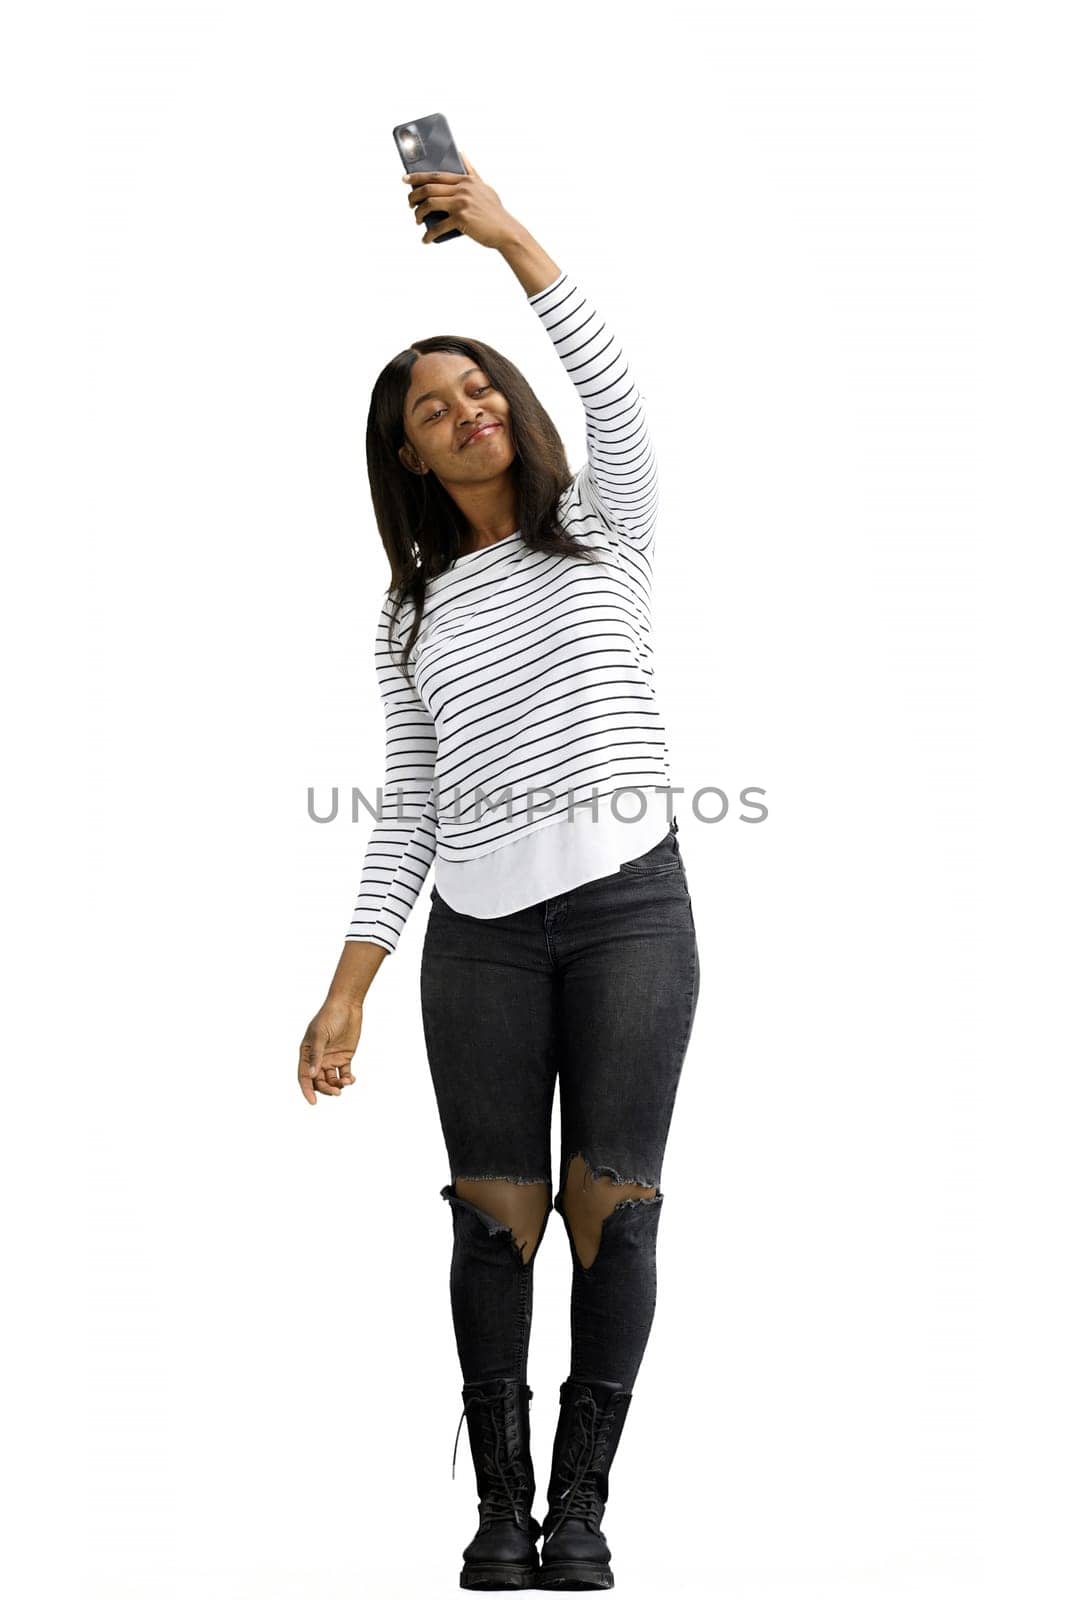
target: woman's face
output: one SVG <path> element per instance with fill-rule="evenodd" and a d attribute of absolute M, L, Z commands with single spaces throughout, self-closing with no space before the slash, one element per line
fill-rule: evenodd
<path fill-rule="evenodd" d="M 508 403 L 504 395 L 492 385 L 487 373 L 467 356 L 449 352 L 421 354 L 412 367 L 409 389 L 404 406 L 404 423 L 408 444 L 399 452 L 404 463 L 421 471 L 410 451 L 444 483 L 485 482 L 507 470 L 516 456 L 511 436 Z"/>

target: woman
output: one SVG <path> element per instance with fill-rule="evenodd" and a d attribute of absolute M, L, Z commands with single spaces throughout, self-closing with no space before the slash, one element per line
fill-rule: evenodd
<path fill-rule="evenodd" d="M 378 621 L 377 675 L 386 717 L 386 782 L 342 956 L 328 996 L 301 1045 L 300 1080 L 308 1101 L 350 1086 L 365 995 L 384 956 L 394 949 L 432 861 L 437 863 L 420 970 L 424 1036 L 452 1177 L 441 1191 L 452 1213 L 451 1304 L 479 1497 L 479 1530 L 465 1550 L 461 1587 L 612 1587 L 610 1552 L 601 1529 L 610 1469 L 655 1311 L 661 1163 L 699 991 L 699 962 L 691 903 L 671 803 L 667 738 L 655 703 L 650 604 L 657 496 L 656 464 L 641 397 L 617 341 L 576 281 L 556 265 L 464 157 L 468 172 L 406 175 L 415 223 L 435 209 L 447 213 L 422 240 L 453 228 L 505 258 L 584 405 L 589 462 L 572 476 L 558 433 L 521 373 L 490 345 L 447 335 L 423 340 L 395 357 L 376 380 L 366 438 L 373 504 L 393 576 Z M 534 1258 L 553 1208 L 563 1216 L 573 1266 L 571 1372 L 563 1382 L 543 1527 L 534 1515 L 527 1376 Z M 563 1148 L 558 1189 L 551 1195 L 550 1122 L 558 1075 Z"/>

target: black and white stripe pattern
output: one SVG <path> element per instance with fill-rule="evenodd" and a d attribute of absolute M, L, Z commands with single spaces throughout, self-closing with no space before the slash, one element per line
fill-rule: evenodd
<path fill-rule="evenodd" d="M 656 461 L 641 395 L 616 338 L 571 276 L 562 272 L 553 284 L 528 298 L 583 402 L 588 460 L 560 500 L 560 522 L 602 554 L 596 565 L 526 548 L 520 532 L 461 557 L 430 583 L 418 642 L 409 664 L 418 692 L 411 689 L 390 656 L 387 628 L 393 600 L 387 592 L 377 626 L 376 673 L 386 721 L 386 758 L 382 810 L 366 849 L 359 895 L 346 938 L 394 949 L 435 856 L 454 863 L 481 856 L 562 819 L 569 796 L 575 803 L 622 788 L 658 788 L 670 785 L 669 750 L 655 699 L 650 584 L 658 501 Z M 548 790 L 557 798 L 527 816 L 526 792 Z M 398 616 L 395 655 L 412 622 L 409 601 Z M 513 800 L 511 819 L 503 802 L 508 790 Z"/>

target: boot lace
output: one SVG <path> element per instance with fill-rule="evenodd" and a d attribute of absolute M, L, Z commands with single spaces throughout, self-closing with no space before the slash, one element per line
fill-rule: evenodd
<path fill-rule="evenodd" d="M 598 1410 L 595 1398 L 586 1391 L 578 1399 L 576 1409 L 583 1436 L 581 1445 L 577 1451 L 572 1480 L 558 1504 L 558 1513 L 553 1518 L 553 1524 L 543 1541 L 543 1549 L 570 1514 L 580 1518 L 596 1518 L 601 1512 L 600 1498 L 594 1475 L 590 1470 L 596 1453 L 600 1430 L 597 1425 Z M 604 1413 L 602 1422 L 606 1425 L 610 1413 Z"/>
<path fill-rule="evenodd" d="M 471 1404 L 482 1404 L 488 1406 L 494 1434 L 493 1457 L 486 1462 L 491 1468 L 481 1506 L 482 1515 L 486 1522 L 513 1519 L 518 1527 L 522 1526 L 521 1514 L 512 1485 L 512 1477 L 524 1478 L 520 1463 L 508 1457 L 506 1435 L 506 1430 L 501 1421 L 502 1397 L 475 1393 L 466 1400 L 457 1429 L 452 1462 L 452 1477 L 454 1481 L 459 1436 Z M 477 1448 L 472 1437 L 472 1450 Z"/>

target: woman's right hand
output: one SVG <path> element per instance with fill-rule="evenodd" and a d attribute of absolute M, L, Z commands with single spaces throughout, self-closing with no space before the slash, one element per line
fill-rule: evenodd
<path fill-rule="evenodd" d="M 362 1025 L 363 1007 L 360 1001 L 329 997 L 307 1027 L 299 1052 L 298 1078 L 302 1092 L 310 1104 L 316 1104 L 316 1091 L 333 1096 L 340 1095 L 344 1087 L 356 1081 L 351 1069 L 351 1062 L 359 1041 Z"/>

